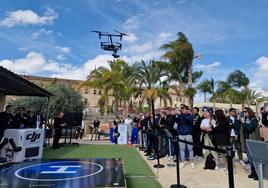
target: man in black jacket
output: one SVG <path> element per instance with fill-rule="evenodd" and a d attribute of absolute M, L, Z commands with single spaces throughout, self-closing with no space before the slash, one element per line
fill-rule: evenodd
<path fill-rule="evenodd" d="M 27 116 L 26 111 L 24 107 L 20 107 L 19 110 L 19 112 L 15 115 L 14 120 L 14 124 L 15 128 L 20 129 L 26 128 L 28 123 L 27 120 Z"/>
<path fill-rule="evenodd" d="M 145 135 L 144 133 L 145 141 L 145 148 L 146 146 L 145 150 L 146 154 L 144 155 L 148 156 L 151 155 L 153 148 L 154 139 L 152 123 L 150 113 L 147 113 L 145 117 L 142 121 L 142 125 Z"/>
<path fill-rule="evenodd" d="M 98 140 L 99 138 L 99 134 L 100 122 L 97 116 L 96 118 L 93 122 L 93 129 L 91 138 L 91 142 L 92 141 L 95 134 L 95 140 Z"/>
<path fill-rule="evenodd" d="M 54 119 L 54 129 L 55 131 L 53 143 L 53 149 L 57 149 L 61 146 L 59 146 L 59 141 L 61 137 L 62 133 L 62 129 L 65 125 L 64 120 L 63 122 L 64 113 L 62 112 L 60 112 L 57 118 Z"/>
<path fill-rule="evenodd" d="M 202 149 L 201 144 L 202 146 L 201 139 L 201 135 L 202 131 L 200 127 L 200 126 L 202 119 L 200 115 L 199 114 L 199 109 L 198 107 L 194 107 L 193 110 L 193 130 L 192 134 L 193 138 L 193 149 L 194 157 L 201 157 L 203 156 Z"/>
<path fill-rule="evenodd" d="M 12 128 L 13 126 L 14 120 L 14 116 L 12 114 L 13 106 L 11 105 L 7 105 L 5 109 L 5 111 L 0 113 L 0 143 L 4 135 L 4 131 L 9 128 Z"/>
<path fill-rule="evenodd" d="M 240 138 L 241 121 L 238 119 L 236 109 L 234 108 L 230 108 L 229 110 L 229 114 L 228 119 L 230 127 L 230 133 L 229 131 L 230 137 L 230 143 L 234 146 L 237 151 L 238 157 L 242 166 L 245 166 L 245 163 L 243 161 L 242 146 Z"/>

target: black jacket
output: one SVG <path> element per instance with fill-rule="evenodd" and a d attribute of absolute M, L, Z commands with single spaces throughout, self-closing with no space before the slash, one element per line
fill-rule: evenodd
<path fill-rule="evenodd" d="M 240 135 L 240 131 L 242 122 L 237 118 L 235 116 L 235 121 L 233 122 L 231 118 L 230 120 L 230 116 L 228 116 L 229 128 L 230 128 L 229 133 L 231 133 L 231 130 L 234 129 L 236 135 L 239 136 Z"/>
<path fill-rule="evenodd" d="M 28 124 L 27 117 L 27 116 L 28 115 L 24 114 L 17 113 L 14 118 L 14 127 L 16 128 L 20 128 L 23 124 L 24 126 L 24 128 L 26 128 Z"/>
<path fill-rule="evenodd" d="M 141 123 L 144 130 L 147 131 L 152 131 L 153 129 L 151 119 L 151 117 L 146 116 L 142 121 Z"/>
<path fill-rule="evenodd" d="M 194 116 L 193 114 L 193 131 L 192 129 L 193 134 L 195 134 L 200 133 L 200 135 L 202 131 L 200 127 L 202 119 L 199 114 L 195 114 Z"/>
<path fill-rule="evenodd" d="M 61 129 L 64 128 L 60 125 L 64 123 L 63 118 L 61 118 L 57 117 L 56 119 L 55 117 L 54 124 L 54 128 L 57 129 Z"/>
<path fill-rule="evenodd" d="M 262 120 L 261 118 L 262 123 L 264 126 L 268 126 L 268 118 L 267 120 L 268 116 L 268 112 L 264 112 L 266 113 L 262 113 Z"/>
<path fill-rule="evenodd" d="M 93 123 L 94 128 L 99 128 L 100 124 L 100 121 L 98 120 L 94 120 Z"/>
<path fill-rule="evenodd" d="M 0 135 L 1 133 L 4 134 L 4 132 L 6 129 L 13 128 L 14 118 L 14 116 L 10 113 L 5 112 L 1 112 L 0 115 Z"/>
<path fill-rule="evenodd" d="M 228 122 L 224 123 L 218 123 L 217 121 L 217 125 L 214 129 L 214 127 L 212 127 L 213 131 L 212 134 L 213 132 L 213 144 L 216 144 L 218 146 L 225 146 L 229 145 L 230 138 L 229 133 L 229 126 Z"/>

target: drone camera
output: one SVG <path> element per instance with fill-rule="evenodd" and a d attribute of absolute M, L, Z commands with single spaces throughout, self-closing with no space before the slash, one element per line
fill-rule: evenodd
<path fill-rule="evenodd" d="M 119 55 L 115 53 L 114 53 L 111 55 L 115 58 L 119 58 L 121 56 Z"/>

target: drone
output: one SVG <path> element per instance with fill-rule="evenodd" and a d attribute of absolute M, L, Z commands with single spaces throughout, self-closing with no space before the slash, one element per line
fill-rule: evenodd
<path fill-rule="evenodd" d="M 108 41 L 106 42 L 100 42 L 101 48 L 103 50 L 107 51 L 111 51 L 113 52 L 112 55 L 114 58 L 118 58 L 121 56 L 117 54 L 118 51 L 122 49 L 122 43 L 117 42 L 113 42 L 113 37 L 119 37 L 120 41 L 123 39 L 123 36 L 128 36 L 127 34 L 120 32 L 116 30 L 114 30 L 114 31 L 119 34 L 113 34 L 105 32 L 97 31 L 91 31 L 98 34 L 100 41 L 104 35 L 105 36 L 108 37 Z"/>

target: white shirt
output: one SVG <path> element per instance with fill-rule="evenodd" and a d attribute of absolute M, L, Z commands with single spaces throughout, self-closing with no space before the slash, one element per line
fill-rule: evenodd
<path fill-rule="evenodd" d="M 128 118 L 124 120 L 124 123 L 128 125 L 131 125 L 133 123 L 132 119 L 128 119 Z"/>
<path fill-rule="evenodd" d="M 235 132 L 234 129 L 231 129 L 231 131 L 230 136 L 234 137 L 235 136 Z M 230 118 L 232 121 L 233 124 L 235 121 L 235 117 L 231 116 L 230 115 Z"/>
<path fill-rule="evenodd" d="M 81 125 L 81 129 L 84 129 L 85 127 L 85 122 L 86 121 L 82 120 Z"/>
<path fill-rule="evenodd" d="M 203 129 L 210 128 L 212 124 L 213 128 L 214 127 L 216 126 L 216 122 L 213 118 L 212 120 L 208 119 L 203 119 L 200 126 L 202 130 Z M 211 120 L 211 124 L 210 126 L 210 122 Z"/>

